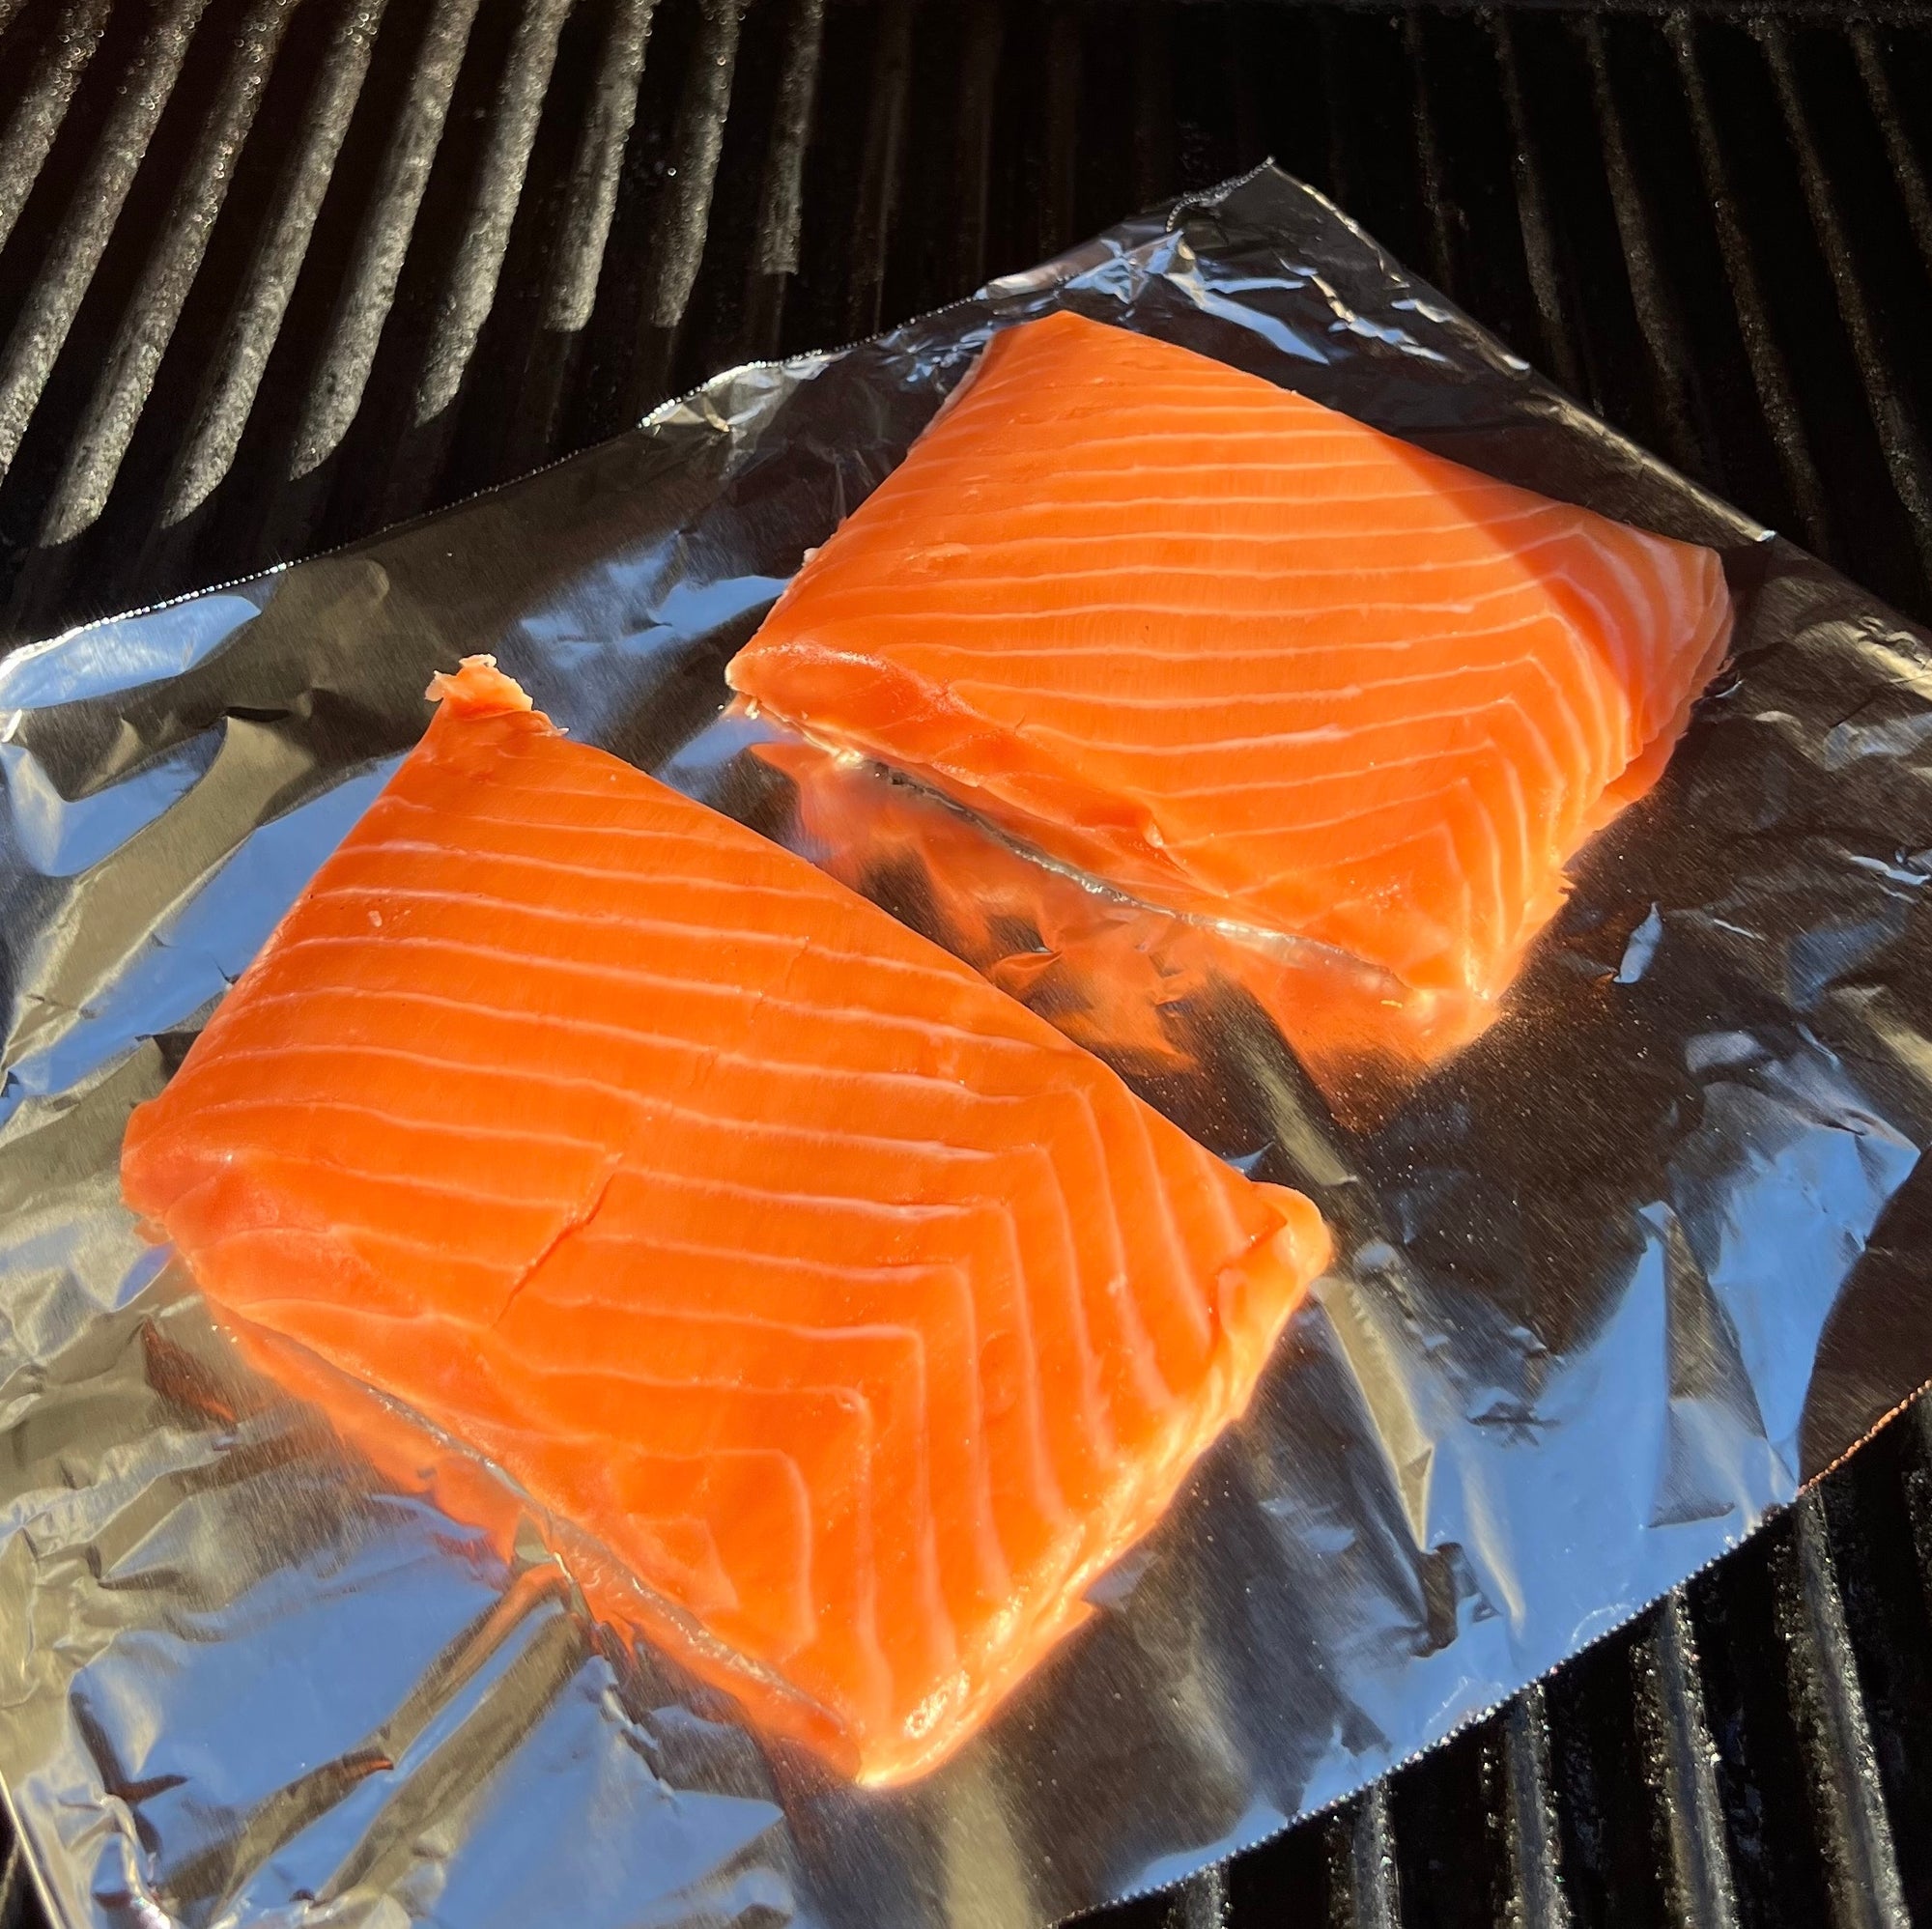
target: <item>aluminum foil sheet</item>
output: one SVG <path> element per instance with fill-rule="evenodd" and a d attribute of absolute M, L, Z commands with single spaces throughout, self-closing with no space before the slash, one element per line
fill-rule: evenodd
<path fill-rule="evenodd" d="M 727 373 L 620 439 L 453 511 L 318 561 L 19 651 L 0 666 L 0 866 L 7 1025 L 0 1114 L 0 1771 L 57 1917 L 69 1925 L 437 1923 L 448 1929 L 780 1923 L 1011 1929 L 1165 1883 L 1332 1801 L 1466 1723 L 1733 1546 L 1932 1376 L 1932 1327 L 1916 1257 L 1928 1201 L 1913 1175 L 1932 1128 L 1932 640 L 1830 572 L 1691 486 L 1560 397 L 1307 188 L 1265 169 L 862 347 Z M 1317 1191 L 1348 1257 L 1294 1321 L 1247 1421 L 1211 1455 L 1163 1528 L 1095 1590 L 1103 1609 L 962 1756 L 909 1790 L 865 1794 L 767 1750 L 664 1660 L 597 1629 L 533 1535 L 505 1546 L 423 1493 L 391 1489 L 309 1413 L 242 1371 L 180 1270 L 142 1244 L 117 1196 L 122 1127 L 425 723 L 429 673 L 489 649 L 570 729 L 782 835 L 801 835 L 785 783 L 725 705 L 722 669 L 801 559 L 893 466 L 994 329 L 1059 304 L 1185 343 L 1490 472 L 1723 552 L 1742 611 L 1735 653 L 1654 795 L 1587 849 L 1569 908 L 1533 955 L 1505 1019 L 1369 1129 L 1343 1127 L 1250 1013 L 1194 1009 L 1192 1070 L 1145 1089 L 1231 1158 Z"/>

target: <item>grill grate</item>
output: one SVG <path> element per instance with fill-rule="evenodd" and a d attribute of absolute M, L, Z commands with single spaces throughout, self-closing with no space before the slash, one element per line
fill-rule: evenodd
<path fill-rule="evenodd" d="M 1054 251 L 1136 207 L 1274 156 L 1320 185 L 1566 387 L 1698 477 L 1920 615 L 1932 614 L 1932 363 L 1904 331 L 1932 298 L 1932 33 L 1906 5 L 1550 8 L 888 0 L 0 0 L 0 644 L 353 537 L 580 447 L 728 361 L 854 337 Z M 1656 1923 L 1886 1928 L 1932 1917 L 1932 1414 L 1921 1406 L 1739 1555 L 1380 1791 L 1179 1890 L 1111 1914 L 1108 1929 L 1246 1929 L 1286 1918 L 1386 1929 L 1497 1921 L 1533 1929 Z M 0 1929 L 32 1920 L 30 1888 L 13 1858 L 0 1878 Z"/>
<path fill-rule="evenodd" d="M 1928 367 L 1900 337 L 1932 288 L 1932 203 L 1921 138 L 1929 77 L 1924 29 L 1782 15 L 1151 4 L 942 7 L 904 0 L 23 0 L 0 48 L 0 632 L 13 638 L 334 542 L 500 478 L 606 433 L 728 359 L 851 337 L 1063 245 L 1142 201 L 1229 174 L 1268 150 L 1323 185 L 1557 379 L 1679 463 L 1912 609 L 1932 597 L 1932 457 L 1923 433 Z"/>

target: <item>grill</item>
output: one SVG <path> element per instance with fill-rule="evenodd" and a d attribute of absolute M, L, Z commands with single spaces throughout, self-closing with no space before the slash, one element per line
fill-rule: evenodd
<path fill-rule="evenodd" d="M 658 399 L 734 360 L 853 338 L 1035 260 L 1143 205 L 1276 155 L 1610 421 L 1921 617 L 1932 616 L 1932 360 L 1914 343 L 1932 295 L 1932 32 L 1906 6 L 1504 7 L 778 0 L 0 0 L 0 644 L 265 566 L 451 500 L 621 428 Z M 1932 1918 L 1932 1409 L 1920 1404 L 1739 1555 L 1380 1790 L 1178 1891 L 1098 1917 L 1111 1929 L 1253 1929 L 1286 1919 L 1378 1929 L 1500 1922 L 1527 1929 L 1663 1923 L 1885 1929 Z M 0 1929 L 39 1919 L 15 1852 L 0 1877 Z M 1897 1225 L 1889 1244 L 1908 1256 L 1922 1227 Z"/>

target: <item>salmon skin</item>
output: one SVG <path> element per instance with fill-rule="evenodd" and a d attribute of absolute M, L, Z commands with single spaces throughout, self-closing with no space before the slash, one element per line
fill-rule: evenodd
<path fill-rule="evenodd" d="M 1489 479 L 1190 351 L 1063 312 L 1003 331 L 902 464 L 806 563 L 726 675 L 754 705 L 812 736 L 910 772 L 1050 856 L 1157 906 L 1328 946 L 1457 1007 L 1440 1036 L 1472 1035 L 1466 1001 L 1492 1007 L 1564 897 L 1564 868 L 1585 839 L 1653 782 L 1727 646 L 1732 612 L 1719 556 Z"/>
<path fill-rule="evenodd" d="M 964 966 L 804 862 L 601 752 L 568 742 L 486 658 L 431 686 L 441 704 L 425 737 L 220 1007 L 166 1090 L 131 1116 L 121 1167 L 127 1201 L 179 1254 L 254 1359 L 325 1405 L 384 1468 L 412 1462 L 395 1408 L 489 1460 L 587 1555 L 578 1573 L 598 1611 L 646 1634 L 776 1732 L 805 1742 L 867 1783 L 897 1782 L 941 1761 L 1086 1614 L 1082 1590 L 1156 1522 L 1203 1452 L 1245 1407 L 1282 1325 L 1329 1253 L 1320 1215 L 1298 1193 L 1247 1181 L 1145 1106 L 1105 1067 Z"/>

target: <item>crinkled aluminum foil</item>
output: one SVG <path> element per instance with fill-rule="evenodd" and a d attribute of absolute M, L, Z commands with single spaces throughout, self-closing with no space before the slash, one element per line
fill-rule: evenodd
<path fill-rule="evenodd" d="M 0 667 L 0 882 L 8 996 L 1 1135 L 0 1771 L 58 1916 L 76 1924 L 675 1925 L 796 1920 L 900 1928 L 1037 1922 L 1173 1879 L 1333 1801 L 1478 1716 L 1735 1544 L 1932 1376 L 1932 1332 L 1913 1258 L 1923 1190 L 1908 1183 L 1932 1125 L 1932 985 L 1923 900 L 1932 853 L 1932 664 L 1925 636 L 1594 422 L 1392 262 L 1319 196 L 1267 169 L 863 347 L 729 373 L 614 441 L 438 518 L 300 567 L 18 652 Z M 487 648 L 568 728 L 784 833 L 783 787 L 749 780 L 720 673 L 801 557 L 893 465 L 994 328 L 1063 302 L 1220 356 L 1491 472 L 1723 551 L 1742 605 L 1736 654 L 1655 795 L 1587 850 L 1577 890 L 1497 1026 L 1369 1135 L 1336 1129 L 1280 1054 L 1233 1027 L 1187 1121 L 1252 1168 L 1315 1186 L 1352 1254 L 1294 1323 L 1250 1417 L 1210 1458 L 1166 1525 L 1097 1591 L 1104 1609 L 965 1754 L 910 1791 L 867 1795 L 772 1757 L 667 1664 L 597 1631 L 534 1540 L 506 1564 L 484 1534 L 377 1480 L 310 1415 L 241 1371 L 187 1283 L 135 1236 L 115 1182 L 122 1125 L 424 723 L 429 672 Z"/>

